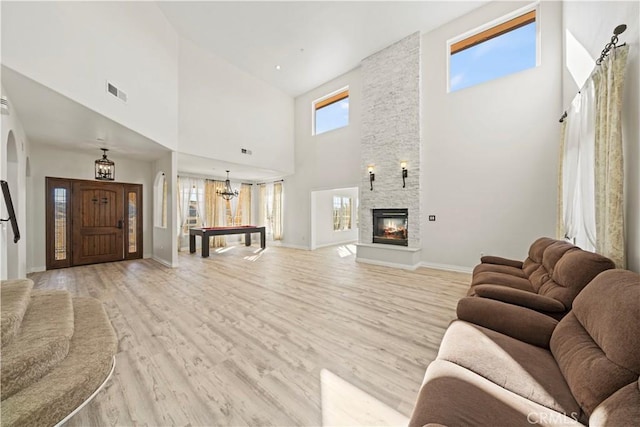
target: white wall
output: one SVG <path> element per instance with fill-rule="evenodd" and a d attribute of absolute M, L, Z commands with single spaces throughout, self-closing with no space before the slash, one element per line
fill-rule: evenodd
<path fill-rule="evenodd" d="M 33 254 L 27 261 L 27 267 L 29 271 L 43 271 L 46 265 L 45 228 L 45 177 L 55 177 L 94 180 L 94 162 L 97 156 L 93 155 L 62 150 L 51 146 L 33 144 L 31 148 L 30 160 L 31 168 L 31 188 L 26 189 L 32 196 L 26 208 L 32 224 L 28 237 L 27 245 L 31 247 Z M 143 184 L 143 241 L 144 257 L 150 257 L 153 249 L 153 230 L 152 199 L 154 172 L 153 166 L 150 162 L 138 161 L 109 155 L 116 165 L 116 182 Z"/>
<path fill-rule="evenodd" d="M 27 225 L 27 203 L 30 193 L 27 188 L 26 165 L 29 154 L 29 142 L 26 137 L 22 124 L 11 101 L 11 98 L 3 86 L 0 90 L 3 96 L 7 96 L 10 110 L 10 115 L 0 115 L 0 178 L 7 181 L 9 185 L 18 223 L 21 239 L 16 245 L 13 241 L 13 233 L 9 222 L 0 222 L 0 280 L 26 277 L 27 269 L 27 238 L 32 234 Z M 12 133 L 15 143 L 17 161 L 9 165 L 7 161 L 7 145 L 10 133 Z M 0 194 L 1 203 L 0 215 L 4 220 L 8 217 L 4 201 Z M 8 258 L 13 261 L 10 269 L 7 262 Z"/>
<path fill-rule="evenodd" d="M 169 148 L 177 149 L 178 103 L 178 36 L 154 2 L 2 2 L 2 63 L 36 81 Z M 125 104 L 106 92 L 106 80 L 111 81 L 127 93 L 129 101 Z"/>
<path fill-rule="evenodd" d="M 627 29 L 620 37 L 620 44 L 624 42 L 630 45 L 624 91 L 623 107 L 623 133 L 625 162 L 626 224 L 626 241 L 628 268 L 636 272 L 640 271 L 640 135 L 639 125 L 640 109 L 640 59 L 639 50 L 640 2 L 619 2 L 601 1 L 599 2 L 563 2 L 563 26 L 585 49 L 594 61 L 598 58 L 605 44 L 609 41 L 615 27 L 620 24 L 627 24 Z M 563 66 L 563 106 L 567 108 L 579 89 L 567 67 L 567 52 L 565 51 Z"/>
<path fill-rule="evenodd" d="M 284 222 L 284 235 L 283 244 L 295 247 L 309 248 L 311 227 L 310 218 L 311 192 L 336 188 L 358 187 L 360 179 L 361 101 L 362 97 L 361 74 L 359 67 L 295 99 L 295 174 L 285 177 Z M 317 135 L 312 135 L 312 101 L 346 86 L 349 86 L 349 125 L 345 127 Z"/>
<path fill-rule="evenodd" d="M 353 188 L 347 188 L 318 191 L 312 192 L 311 199 L 312 221 L 311 219 L 312 235 L 312 249 L 333 245 L 356 241 L 358 238 L 358 228 L 356 228 L 357 217 L 358 187 Z M 333 231 L 333 196 L 348 197 L 352 199 L 352 228 L 348 230 Z"/>
<path fill-rule="evenodd" d="M 153 258 L 167 266 L 174 267 L 178 265 L 177 221 L 177 152 L 170 152 L 153 163 L 152 175 L 154 182 L 156 175 L 160 172 L 164 172 L 167 183 L 167 217 L 166 228 L 161 228 L 153 226 L 153 222 L 149 224 L 153 231 Z M 148 205 L 151 207 L 155 206 L 154 200 L 150 199 Z M 151 195 L 153 192 L 153 186 L 147 191 Z M 153 220 L 153 212 L 149 218 Z"/>
<path fill-rule="evenodd" d="M 189 40 L 180 39 L 179 61 L 179 151 L 186 153 L 277 171 L 283 174 L 293 173 L 293 100 L 290 96 L 202 49 Z M 241 154 L 241 147 L 252 151 L 252 155 Z"/>
<path fill-rule="evenodd" d="M 561 65 L 562 51 L 561 2 L 541 2 L 539 22 L 542 37 L 541 66 L 452 93 L 447 93 L 446 41 L 522 7 L 525 3 L 493 2 L 424 35 L 422 47 L 423 109 L 422 129 L 423 139 L 423 180 L 424 196 L 423 219 L 432 214 L 437 216 L 435 222 L 423 222 L 422 258 L 425 263 L 463 267 L 471 267 L 477 263 L 481 252 L 523 259 L 531 243 L 539 236 L 553 236 L 555 232 L 557 159 L 559 132 L 558 118 L 562 108 Z"/>

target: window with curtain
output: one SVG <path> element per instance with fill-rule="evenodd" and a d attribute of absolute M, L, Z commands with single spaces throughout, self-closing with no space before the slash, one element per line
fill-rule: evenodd
<path fill-rule="evenodd" d="M 233 225 L 237 226 L 244 225 L 251 225 L 251 202 L 252 184 L 241 184 L 238 198 L 236 200 L 233 219 Z"/>
<path fill-rule="evenodd" d="M 274 183 L 259 184 L 259 226 L 265 226 L 267 238 L 274 240 L 282 240 L 283 236 L 283 202 L 284 194 L 282 181 Z"/>
<path fill-rule="evenodd" d="M 337 196 L 333 196 L 333 231 L 339 231 L 350 230 L 352 227 L 352 198 L 348 197 Z"/>
<path fill-rule="evenodd" d="M 624 235 L 623 147 L 621 121 L 622 92 L 629 46 L 620 46 L 612 51 L 606 59 L 595 69 L 570 106 L 563 123 L 558 184 L 559 203 L 557 232 L 560 237 L 565 237 L 584 249 L 595 251 L 612 259 L 618 268 L 625 268 L 626 262 Z"/>
<path fill-rule="evenodd" d="M 205 207 L 205 183 L 204 179 L 178 176 L 178 204 L 179 208 L 178 215 L 178 247 L 183 248 L 188 246 L 189 228 L 196 227 L 206 226 Z"/>
<path fill-rule="evenodd" d="M 231 225 L 230 218 L 232 217 L 231 210 L 231 204 L 216 193 L 219 191 L 224 191 L 225 187 L 225 183 L 223 181 L 211 180 L 206 180 L 206 189 L 205 193 L 206 207 L 205 211 L 207 224 L 214 227 Z M 226 236 L 215 236 L 210 239 L 210 247 L 223 247 L 227 245 L 227 240 Z"/>

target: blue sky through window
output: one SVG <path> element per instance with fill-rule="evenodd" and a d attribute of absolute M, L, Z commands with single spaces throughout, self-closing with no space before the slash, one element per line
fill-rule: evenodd
<path fill-rule="evenodd" d="M 348 97 L 328 105 L 316 110 L 315 113 L 315 135 L 335 129 L 347 126 L 349 122 L 349 99 Z"/>
<path fill-rule="evenodd" d="M 451 92 L 478 84 L 524 70 L 536 66 L 536 23 L 533 22 L 524 26 L 454 54 L 450 56 L 450 88 Z"/>

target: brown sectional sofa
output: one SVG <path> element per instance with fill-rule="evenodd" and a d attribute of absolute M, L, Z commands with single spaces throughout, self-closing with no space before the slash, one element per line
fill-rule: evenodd
<path fill-rule="evenodd" d="M 463 298 L 458 304 L 458 318 L 446 331 L 436 360 L 429 365 L 409 425 L 422 426 L 429 424 L 451 426 L 529 426 L 536 425 L 555 426 L 592 425 L 625 426 L 638 425 L 640 418 L 640 275 L 626 270 L 609 270 L 600 274 L 575 298 L 571 312 L 560 321 L 533 310 L 495 300 L 471 297 Z"/>
<path fill-rule="evenodd" d="M 522 306 L 544 313 L 558 319 L 562 318 L 571 308 L 574 299 L 587 284 L 602 271 L 615 268 L 613 261 L 601 255 L 583 250 L 565 241 L 543 237 L 537 240 L 531 245 L 528 258 L 524 262 L 496 257 L 482 257 L 482 263 L 474 268 L 471 286 L 468 292 L 468 296 L 479 296 Z"/>

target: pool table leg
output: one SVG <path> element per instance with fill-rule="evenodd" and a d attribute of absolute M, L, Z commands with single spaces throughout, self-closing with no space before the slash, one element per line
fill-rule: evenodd
<path fill-rule="evenodd" d="M 190 234 L 189 239 L 189 249 L 190 253 L 194 253 L 196 250 L 195 234 Z"/>
<path fill-rule="evenodd" d="M 245 246 L 251 246 L 251 233 L 245 233 Z"/>
<path fill-rule="evenodd" d="M 202 237 L 202 241 L 201 256 L 204 257 L 209 257 L 209 235 L 205 233 L 203 233 Z"/>

